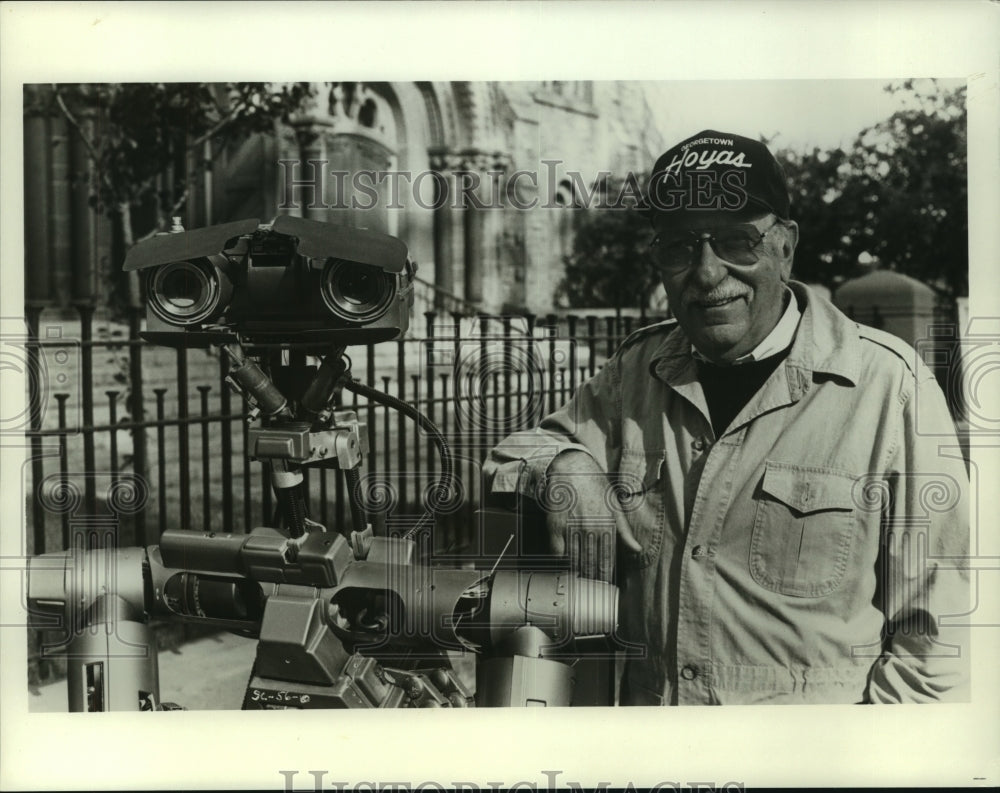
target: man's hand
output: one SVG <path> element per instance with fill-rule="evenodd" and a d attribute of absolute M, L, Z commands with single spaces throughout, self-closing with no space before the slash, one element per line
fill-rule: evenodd
<path fill-rule="evenodd" d="M 608 478 L 590 455 L 580 451 L 572 450 L 560 453 L 550 463 L 546 488 L 541 500 L 541 507 L 546 513 L 546 523 L 551 550 L 556 554 L 563 555 L 569 553 L 572 569 L 585 577 L 610 582 L 613 574 L 615 541 L 616 533 L 631 550 L 641 552 L 642 548 L 633 535 Z"/>

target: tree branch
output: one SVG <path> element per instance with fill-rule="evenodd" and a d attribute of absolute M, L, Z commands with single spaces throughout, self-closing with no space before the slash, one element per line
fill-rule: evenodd
<path fill-rule="evenodd" d="M 195 151 L 205 142 L 212 138 L 228 125 L 232 123 L 234 119 L 243 108 L 245 108 L 245 104 L 242 103 L 234 108 L 207 131 L 190 143 L 186 148 L 190 151 Z"/>
<path fill-rule="evenodd" d="M 79 122 L 65 103 L 57 85 L 52 83 L 55 98 L 59 107 L 67 121 L 74 129 L 84 144 L 94 165 L 99 167 L 100 161 L 100 156 L 94 145 L 83 130 Z M 114 187 L 104 170 L 99 168 L 101 180 L 110 191 L 114 194 Z"/>

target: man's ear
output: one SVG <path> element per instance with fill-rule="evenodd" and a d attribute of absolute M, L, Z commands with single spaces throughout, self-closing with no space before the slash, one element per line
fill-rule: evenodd
<path fill-rule="evenodd" d="M 799 237 L 799 231 L 797 222 L 789 220 L 781 223 L 783 231 L 781 246 L 781 251 L 783 259 L 782 264 L 782 275 L 786 282 L 790 277 L 794 253 Z"/>
<path fill-rule="evenodd" d="M 789 220 L 782 222 L 782 226 L 785 231 L 782 247 L 783 246 L 782 252 L 785 258 L 791 258 L 797 245 L 799 235 L 798 224 L 794 221 Z"/>

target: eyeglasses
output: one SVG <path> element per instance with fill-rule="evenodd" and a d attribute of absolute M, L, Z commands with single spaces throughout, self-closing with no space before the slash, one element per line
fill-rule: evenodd
<path fill-rule="evenodd" d="M 662 268 L 673 271 L 679 271 L 689 268 L 705 242 L 709 243 L 716 256 L 728 263 L 740 266 L 754 265 L 760 259 L 756 250 L 766 235 L 778 222 L 777 218 L 766 228 L 762 231 L 752 224 L 739 224 L 712 230 L 687 230 L 686 235 L 678 238 L 666 238 L 661 234 L 656 236 L 650 244 L 649 251 L 654 262 Z"/>

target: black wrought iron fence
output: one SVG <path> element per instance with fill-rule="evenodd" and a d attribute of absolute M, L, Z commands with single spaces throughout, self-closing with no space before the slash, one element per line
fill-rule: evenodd
<path fill-rule="evenodd" d="M 269 481 L 260 464 L 247 459 L 247 406 L 224 383 L 229 368 L 225 357 L 201 350 L 175 350 L 149 345 L 139 337 L 143 313 L 137 310 L 120 326 L 97 319 L 90 305 L 81 305 L 73 322 L 29 306 L 23 359 L 29 389 L 26 427 L 30 453 L 24 479 L 29 554 L 70 548 L 76 524 L 115 519 L 122 544 L 153 544 L 166 527 L 241 532 L 269 522 L 274 508 Z M 567 315 L 504 317 L 428 311 L 413 320 L 408 338 L 373 346 L 349 348 L 354 377 L 415 406 L 439 427 L 453 448 L 462 502 L 439 524 L 438 547 L 459 548 L 469 540 L 473 515 L 482 498 L 480 468 L 487 452 L 504 434 L 530 426 L 563 403 L 582 381 L 597 371 L 629 332 L 663 317 Z M 355 408 L 367 428 L 368 451 L 363 482 L 397 517 L 421 512 L 425 495 L 440 469 L 437 452 L 424 431 L 402 414 L 351 394 L 343 407 Z M 342 526 L 350 515 L 341 478 L 332 470 L 308 471 L 311 515 L 327 526 Z M 893 312 L 876 311 L 874 324 L 884 324 Z M 935 313 L 936 323 L 950 318 L 944 310 Z M 959 410 L 958 397 L 948 391 L 954 410 Z"/>
<path fill-rule="evenodd" d="M 29 554 L 70 548 L 76 526 L 112 519 L 121 544 L 153 544 L 166 527 L 241 532 L 269 522 L 273 507 L 271 487 L 261 465 L 247 458 L 247 405 L 227 387 L 228 360 L 209 351 L 157 348 L 141 340 L 142 315 L 137 310 L 122 326 L 96 319 L 92 306 L 81 305 L 76 319 L 50 318 L 38 307 L 29 307 L 25 362 L 29 390 L 27 432 L 31 454 L 25 477 Z M 508 432 L 532 426 L 546 413 L 561 405 L 581 381 L 596 372 L 629 332 L 660 317 L 596 316 L 499 317 L 428 311 L 412 325 L 410 337 L 373 346 L 348 348 L 354 377 L 415 406 L 440 428 L 453 450 L 462 504 L 439 523 L 438 547 L 459 549 L 468 541 L 473 513 L 482 499 L 480 465 L 490 447 Z M 344 392 L 366 428 L 369 447 L 362 480 L 376 500 L 388 498 L 394 515 L 419 514 L 440 466 L 436 450 L 424 430 L 402 414 Z M 330 527 L 351 519 L 342 481 L 335 470 L 308 471 L 311 516 Z"/>

